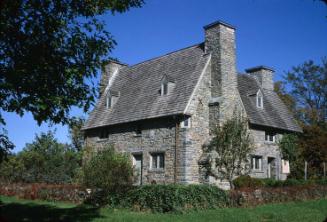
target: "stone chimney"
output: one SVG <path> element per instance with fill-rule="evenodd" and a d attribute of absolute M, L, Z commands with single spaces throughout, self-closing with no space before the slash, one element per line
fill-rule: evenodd
<path fill-rule="evenodd" d="M 272 90 L 273 90 L 274 86 L 273 80 L 274 74 L 274 69 L 264 66 L 258 66 L 256 67 L 250 68 L 245 70 L 246 72 L 247 73 L 255 77 L 260 85 L 263 89 Z"/>
<path fill-rule="evenodd" d="M 99 92 L 100 96 L 103 94 L 107 86 L 109 86 L 113 81 L 121 68 L 126 66 L 128 65 L 112 60 L 108 60 L 104 66 L 102 70 L 100 83 L 100 87 Z"/>
<path fill-rule="evenodd" d="M 204 25 L 205 35 L 205 53 L 211 53 L 211 93 L 212 98 L 223 96 L 237 91 L 237 77 L 236 66 L 235 43 L 235 28 L 231 25 L 228 24 L 221 21 L 218 21 L 205 26 Z"/>
<path fill-rule="evenodd" d="M 211 98 L 209 102 L 209 122 L 210 132 L 216 126 L 232 116 L 234 110 L 238 108 L 237 106 L 239 98 L 239 94 L 237 88 L 236 56 L 235 53 L 235 29 L 233 26 L 223 22 L 219 21 L 204 26 L 205 36 L 205 53 L 211 53 Z"/>

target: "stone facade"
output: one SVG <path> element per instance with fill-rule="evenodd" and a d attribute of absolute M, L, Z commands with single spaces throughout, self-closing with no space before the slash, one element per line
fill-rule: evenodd
<path fill-rule="evenodd" d="M 209 182 L 218 184 L 222 186 L 229 186 L 223 181 L 215 181 L 211 178 L 204 178 L 199 163 L 203 146 L 209 142 L 211 137 L 211 129 L 217 125 L 221 124 L 235 112 L 239 112 L 242 116 L 247 117 L 243 103 L 239 94 L 236 67 L 235 42 L 235 29 L 230 25 L 220 22 L 216 22 L 205 27 L 204 57 L 207 61 L 199 77 L 183 113 L 174 115 L 153 118 L 106 126 L 90 128 L 85 130 L 86 144 L 99 150 L 111 145 L 119 152 L 128 153 L 132 159 L 137 157 L 141 159 L 141 173 L 140 178 L 142 184 L 157 183 L 181 183 L 185 184 Z M 262 178 L 272 177 L 278 179 L 285 179 L 287 175 L 281 173 L 281 155 L 275 142 L 265 142 L 265 131 L 270 128 L 250 126 L 250 132 L 257 148 L 253 154 L 256 158 L 261 158 L 259 169 L 252 169 L 251 176 Z M 114 62 L 110 62 L 101 79 L 101 92 L 110 89 L 110 84 L 114 83 L 115 76 L 124 65 Z M 273 74 L 271 70 L 263 67 L 247 71 L 255 76 L 259 84 L 266 89 L 271 90 L 273 85 Z M 164 154 L 164 168 L 155 169 L 151 166 L 152 156 L 157 153 Z M 190 118 L 187 128 L 181 123 Z M 276 138 L 281 138 L 282 131 L 279 131 Z"/>

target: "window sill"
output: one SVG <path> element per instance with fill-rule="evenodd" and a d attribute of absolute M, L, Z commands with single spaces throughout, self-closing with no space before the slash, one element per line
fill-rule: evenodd
<path fill-rule="evenodd" d="M 157 168 L 153 168 L 149 169 L 149 172 L 160 173 L 164 173 L 165 172 L 164 168 L 160 168 L 156 169 Z"/>
<path fill-rule="evenodd" d="M 276 142 L 265 141 L 264 144 L 271 145 L 276 145 Z"/>
<path fill-rule="evenodd" d="M 260 169 L 261 170 L 257 169 L 253 169 L 252 168 L 251 173 L 264 173 L 264 171 Z"/>
<path fill-rule="evenodd" d="M 109 138 L 101 138 L 103 139 L 98 139 L 96 142 L 98 143 L 105 142 L 109 140 Z"/>

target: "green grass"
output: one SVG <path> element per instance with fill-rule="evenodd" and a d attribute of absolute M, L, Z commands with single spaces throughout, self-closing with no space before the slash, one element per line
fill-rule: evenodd
<path fill-rule="evenodd" d="M 265 205 L 253 208 L 231 208 L 193 212 L 182 214 L 159 214 L 132 212 L 127 210 L 102 209 L 98 209 L 87 206 L 77 206 L 73 204 L 66 203 L 22 200 L 11 197 L 7 197 L 1 196 L 2 203 L 0 206 L 0 222 L 5 218 L 5 221 L 11 222 L 14 221 L 24 221 L 29 222 L 36 221 L 40 222 L 51 221 L 61 222 L 65 221 L 70 222 L 79 221 L 83 222 L 90 221 L 94 222 L 115 221 L 161 221 L 165 222 L 170 221 L 213 221 L 217 222 L 222 221 L 226 222 L 237 221 L 241 222 L 250 221 L 261 221 L 268 222 L 273 221 L 284 222 L 299 221 L 321 222 L 327 219 L 327 199 L 298 202 Z"/>

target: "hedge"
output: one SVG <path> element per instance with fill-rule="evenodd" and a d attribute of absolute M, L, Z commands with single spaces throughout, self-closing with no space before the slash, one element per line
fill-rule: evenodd
<path fill-rule="evenodd" d="M 288 179 L 283 181 L 282 180 L 278 180 L 266 178 L 265 179 L 253 178 L 249 176 L 241 176 L 232 181 L 236 189 L 245 188 L 251 188 L 272 187 L 286 187 L 293 186 L 314 185 L 327 185 L 327 179 L 311 180 Z"/>

